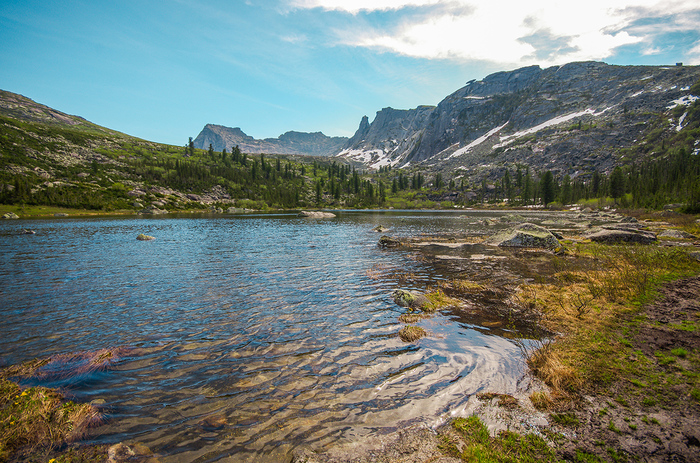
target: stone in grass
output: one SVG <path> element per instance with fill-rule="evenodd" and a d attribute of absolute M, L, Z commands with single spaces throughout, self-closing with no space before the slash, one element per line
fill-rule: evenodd
<path fill-rule="evenodd" d="M 138 235 L 136 239 L 142 241 L 146 241 L 155 240 L 155 237 L 151 236 L 142 233 Z"/>
<path fill-rule="evenodd" d="M 428 333 L 422 328 L 417 326 L 411 325 L 407 325 L 402 328 L 399 332 L 399 336 L 403 342 L 413 342 L 423 337 Z"/>

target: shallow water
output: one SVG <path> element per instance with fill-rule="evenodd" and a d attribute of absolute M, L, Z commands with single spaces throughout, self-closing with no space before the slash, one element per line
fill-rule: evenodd
<path fill-rule="evenodd" d="M 91 442 L 142 442 L 166 462 L 215 461 L 286 461 L 292 448 L 301 444 L 320 450 L 376 432 L 387 432 L 413 422 L 433 424 L 466 403 L 470 395 L 486 388 L 503 393 L 515 392 L 525 371 L 516 337 L 443 313 L 420 322 L 430 336 L 408 345 L 396 336 L 402 325 L 396 320 L 405 310 L 393 304 L 390 293 L 400 285 L 395 280 L 376 277 L 377 271 L 396 269 L 413 274 L 416 288 L 446 277 L 402 252 L 380 250 L 375 225 L 391 227 L 391 234 L 409 236 L 462 229 L 493 213 L 404 212 L 340 212 L 337 219 L 301 219 L 292 214 L 262 214 L 167 218 L 119 218 L 1 221 L 0 226 L 0 362 L 11 364 L 36 357 L 124 346 L 126 352 L 110 370 L 41 381 L 43 385 L 58 387 L 77 400 L 102 403 L 108 421 L 90 436 Z M 139 232 L 155 236 L 156 241 L 136 241 Z M 36 235 L 18 235 L 22 227 L 36 230 Z"/>

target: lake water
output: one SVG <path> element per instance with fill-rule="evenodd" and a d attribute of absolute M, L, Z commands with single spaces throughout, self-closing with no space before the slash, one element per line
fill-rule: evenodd
<path fill-rule="evenodd" d="M 301 219 L 291 213 L 153 218 L 115 218 L 0 221 L 0 363 L 7 365 L 33 358 L 119 347 L 125 352 L 108 370 L 42 381 L 42 385 L 61 388 L 70 398 L 100 403 L 107 422 L 88 437 L 92 443 L 142 442 L 166 462 L 219 461 L 287 461 L 293 447 L 303 444 L 318 450 L 414 423 L 432 425 L 464 406 L 470 395 L 484 389 L 514 393 L 526 369 L 515 341 L 444 311 L 419 323 L 430 335 L 414 343 L 404 343 L 396 336 L 402 325 L 397 319 L 404 311 L 391 300 L 392 291 L 406 285 L 376 275 L 397 270 L 414 274 L 414 290 L 445 277 L 405 252 L 379 249 L 375 225 L 389 226 L 394 237 L 453 230 L 464 225 L 463 213 L 427 212 L 340 212 L 336 219 Z M 155 236 L 156 241 L 136 241 L 139 232 Z M 36 235 L 18 235 L 22 227 L 36 230 Z"/>

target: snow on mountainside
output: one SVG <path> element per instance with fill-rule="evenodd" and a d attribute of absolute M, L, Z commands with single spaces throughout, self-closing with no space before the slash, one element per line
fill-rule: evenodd
<path fill-rule="evenodd" d="M 509 163 L 519 163 L 568 172 L 573 175 L 580 170 L 594 167 L 606 170 L 614 164 L 616 152 L 642 138 L 650 123 L 660 117 L 675 117 L 668 114 L 675 105 L 690 105 L 697 97 L 689 94 L 689 90 L 700 78 L 700 66 L 615 66 L 597 62 L 581 62 L 542 69 L 536 66 L 489 75 L 481 81 L 472 81 L 446 98 L 435 107 L 423 106 L 411 110 L 381 109 L 371 124 L 365 116 L 355 134 L 337 156 L 362 163 L 372 168 L 388 165 L 402 167 L 418 165 L 438 170 L 462 170 L 464 174 L 488 167 L 495 169 Z M 684 121 L 674 118 L 673 127 L 681 127 Z"/>

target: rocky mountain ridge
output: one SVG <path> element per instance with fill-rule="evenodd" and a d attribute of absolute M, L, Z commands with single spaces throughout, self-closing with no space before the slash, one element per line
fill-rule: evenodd
<path fill-rule="evenodd" d="M 689 105 L 698 98 L 688 91 L 700 78 L 700 66 L 618 66 L 597 62 L 580 62 L 542 69 L 536 66 L 492 74 L 480 81 L 471 81 L 433 107 L 422 106 L 411 110 L 381 109 L 371 123 L 364 116 L 357 131 L 338 155 L 349 160 L 359 161 L 372 168 L 390 165 L 400 167 L 415 166 L 454 173 L 458 176 L 482 176 L 516 163 L 568 173 L 573 176 L 592 168 L 608 171 L 618 160 L 620 151 L 645 138 L 660 118 L 666 119 L 665 130 L 678 131 L 683 129 L 683 111 L 675 108 Z"/>
<path fill-rule="evenodd" d="M 239 127 L 233 128 L 208 123 L 193 141 L 195 148 L 208 149 L 210 144 L 215 151 L 220 152 L 225 148 L 230 151 L 232 147 L 237 146 L 244 152 L 249 153 L 292 154 L 320 156 L 336 155 L 348 141 L 348 137 L 329 137 L 320 132 L 311 133 L 290 131 L 283 134 L 276 138 L 256 139 L 246 134 Z"/>

